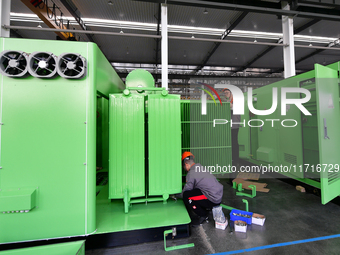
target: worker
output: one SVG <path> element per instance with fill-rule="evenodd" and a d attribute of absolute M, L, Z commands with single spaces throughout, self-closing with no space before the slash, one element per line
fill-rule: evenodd
<path fill-rule="evenodd" d="M 214 175 L 209 172 L 204 170 L 205 168 L 200 164 L 194 162 L 194 155 L 190 152 L 187 151 L 182 154 L 182 163 L 183 167 L 187 172 L 186 179 L 186 183 L 182 191 L 182 197 L 188 211 L 192 209 L 198 217 L 193 219 L 191 223 L 194 227 L 201 224 L 208 219 L 208 209 L 211 209 L 216 206 L 219 206 L 222 200 L 223 192 L 223 185 L 218 182 Z"/>

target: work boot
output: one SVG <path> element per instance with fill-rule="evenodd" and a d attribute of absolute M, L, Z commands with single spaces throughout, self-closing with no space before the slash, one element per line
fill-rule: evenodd
<path fill-rule="evenodd" d="M 192 220 L 191 225 L 194 226 L 198 226 L 204 223 L 204 222 L 208 222 L 208 216 L 202 216 L 198 218 Z"/>

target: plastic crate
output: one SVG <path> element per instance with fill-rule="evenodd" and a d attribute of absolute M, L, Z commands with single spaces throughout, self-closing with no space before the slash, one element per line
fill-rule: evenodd
<path fill-rule="evenodd" d="M 249 226 L 252 222 L 252 216 L 253 214 L 254 213 L 245 211 L 233 209 L 230 213 L 230 220 L 233 221 L 240 220 L 246 222 Z M 235 215 L 232 215 L 235 213 L 244 215 L 248 215 L 250 216 L 249 218 Z"/>

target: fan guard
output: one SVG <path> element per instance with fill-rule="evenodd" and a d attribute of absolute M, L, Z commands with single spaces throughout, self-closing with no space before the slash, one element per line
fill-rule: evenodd
<path fill-rule="evenodd" d="M 28 61 L 29 65 L 28 66 L 28 70 L 31 75 L 38 78 L 50 78 L 55 76 L 57 72 L 56 64 L 57 62 L 57 58 L 53 53 L 47 52 L 34 52 L 30 54 Z"/>
<path fill-rule="evenodd" d="M 58 56 L 58 58 L 57 63 L 58 61 L 57 67 L 57 71 L 60 76 L 65 78 L 78 79 L 82 78 L 86 73 L 86 59 L 79 54 L 69 53 L 64 53 Z"/>
<path fill-rule="evenodd" d="M 21 51 L 15 51 L 7 50 L 0 53 L 0 73 L 6 76 L 11 77 L 22 77 L 26 75 L 28 67 L 27 68 L 28 59 L 28 55 L 25 53 Z"/>

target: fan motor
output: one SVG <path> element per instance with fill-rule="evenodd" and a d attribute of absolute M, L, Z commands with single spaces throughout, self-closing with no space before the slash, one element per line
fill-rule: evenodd
<path fill-rule="evenodd" d="M 28 68 L 29 73 L 34 77 L 41 78 L 51 78 L 55 76 L 57 72 L 57 68 L 56 65 L 57 61 L 57 57 L 52 53 L 48 52 L 34 52 L 29 56 L 28 63 L 29 63 Z"/>
<path fill-rule="evenodd" d="M 57 65 L 57 71 L 60 76 L 64 78 L 73 79 L 79 79 L 83 77 L 86 73 L 86 59 L 79 54 L 69 53 L 64 53 L 58 56 Z"/>
<path fill-rule="evenodd" d="M 0 53 L 0 73 L 6 76 L 11 77 L 22 77 L 26 75 L 28 70 L 28 56 L 25 52 L 21 51 L 16 51 L 6 50 Z"/>

